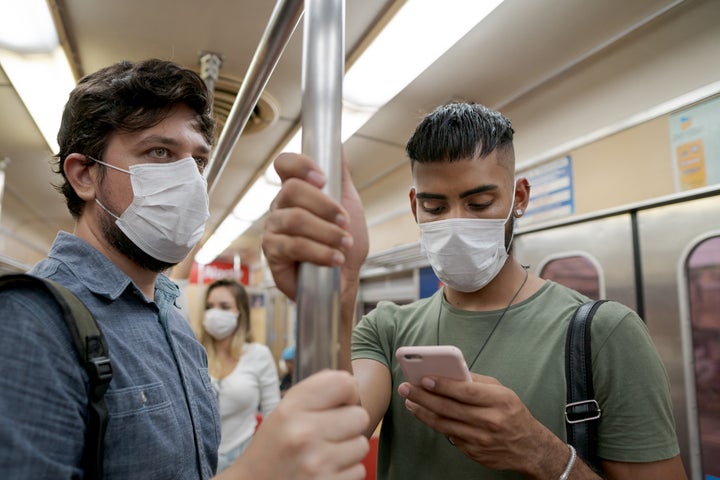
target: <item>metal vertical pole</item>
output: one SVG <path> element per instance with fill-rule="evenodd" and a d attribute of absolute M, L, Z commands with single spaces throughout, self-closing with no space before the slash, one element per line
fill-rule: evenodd
<path fill-rule="evenodd" d="M 328 180 L 324 192 L 339 201 L 341 192 L 341 135 L 342 85 L 344 70 L 344 38 L 345 0 L 305 0 L 302 86 L 303 90 L 302 137 L 302 150 L 304 154 L 314 159 L 326 174 Z M 297 302 L 297 323 L 296 380 L 300 380 L 320 370 L 327 368 L 338 368 L 338 338 L 340 315 L 339 268 L 325 267 L 304 263 L 300 268 Z"/>

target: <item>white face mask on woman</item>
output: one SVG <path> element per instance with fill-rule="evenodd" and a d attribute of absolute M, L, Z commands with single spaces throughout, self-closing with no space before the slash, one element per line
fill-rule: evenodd
<path fill-rule="evenodd" d="M 227 337 L 234 332 L 237 326 L 238 314 L 233 312 L 216 308 L 205 310 L 203 325 L 208 334 L 217 340 L 221 340 Z"/>
<path fill-rule="evenodd" d="M 493 280 L 502 268 L 508 256 L 505 240 L 505 227 L 512 214 L 514 201 L 505 219 L 454 218 L 423 223 L 419 224 L 421 235 L 421 244 L 435 273 L 440 280 L 452 289 L 462 292 L 473 292 L 481 289 Z"/>
<path fill-rule="evenodd" d="M 140 249 L 157 260 L 174 264 L 183 260 L 202 237 L 206 222 L 209 217 L 209 202 L 206 179 L 199 172 L 195 159 L 191 157 L 169 163 L 152 163 L 131 165 L 128 171 L 93 158 L 87 157 L 98 163 L 130 175 L 134 197 L 133 201 L 119 217 L 112 213 L 96 199 L 97 204 L 115 218 L 117 227 Z"/>

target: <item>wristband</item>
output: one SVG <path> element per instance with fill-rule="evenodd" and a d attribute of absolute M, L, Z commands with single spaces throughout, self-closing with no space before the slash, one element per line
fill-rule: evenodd
<path fill-rule="evenodd" d="M 563 472 L 559 478 L 559 480 L 566 480 L 568 479 L 573 466 L 577 457 L 576 450 L 572 445 L 568 444 L 570 452 L 570 457 L 566 466 Z"/>

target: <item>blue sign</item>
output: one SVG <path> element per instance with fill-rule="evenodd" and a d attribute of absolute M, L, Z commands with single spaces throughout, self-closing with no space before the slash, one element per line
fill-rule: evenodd
<path fill-rule="evenodd" d="M 431 267 L 424 267 L 419 269 L 419 298 L 426 298 L 432 296 L 440 287 L 441 283 L 435 274 Z"/>
<path fill-rule="evenodd" d="M 542 165 L 524 172 L 521 175 L 527 178 L 531 187 L 529 205 L 521 220 L 522 222 L 529 221 L 534 222 L 570 216 L 575 212 L 573 177 L 572 170 L 572 161 L 570 155 Z"/>

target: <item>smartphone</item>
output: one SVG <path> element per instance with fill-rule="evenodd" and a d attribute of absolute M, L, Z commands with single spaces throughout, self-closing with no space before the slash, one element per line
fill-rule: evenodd
<path fill-rule="evenodd" d="M 460 349 L 451 345 L 441 345 L 439 346 L 404 346 L 396 349 L 396 355 L 406 379 L 414 385 L 419 385 L 422 378 L 428 376 L 444 377 L 456 380 L 471 380 L 470 373 Z"/>

